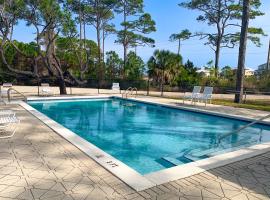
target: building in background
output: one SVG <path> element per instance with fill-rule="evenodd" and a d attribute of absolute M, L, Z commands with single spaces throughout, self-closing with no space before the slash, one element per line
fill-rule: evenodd
<path fill-rule="evenodd" d="M 255 72 L 256 75 L 260 75 L 264 73 L 266 71 L 270 70 L 270 69 L 267 69 L 267 63 L 259 65 L 257 70 Z"/>
<path fill-rule="evenodd" d="M 205 67 L 206 68 L 199 69 L 196 71 L 199 75 L 200 74 L 205 77 L 210 77 L 211 75 L 211 70 Z"/>
<path fill-rule="evenodd" d="M 245 76 L 248 77 L 256 75 L 255 74 L 255 70 L 248 68 L 246 68 L 245 71 Z"/>

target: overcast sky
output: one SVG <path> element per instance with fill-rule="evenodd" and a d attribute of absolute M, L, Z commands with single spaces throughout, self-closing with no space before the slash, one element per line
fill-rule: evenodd
<path fill-rule="evenodd" d="M 181 8 L 177 5 L 182 0 L 145 0 L 145 11 L 151 14 L 156 23 L 157 31 L 149 35 L 156 40 L 156 49 L 165 49 L 177 52 L 177 43 L 169 42 L 169 36 L 173 33 L 178 32 L 186 28 L 192 31 L 205 31 L 210 29 L 206 24 L 198 23 L 195 18 L 201 13 Z M 262 27 L 269 36 L 260 38 L 263 45 L 259 48 L 250 43 L 248 43 L 246 66 L 250 68 L 257 69 L 257 66 L 266 62 L 268 46 L 270 35 L 270 0 L 262 0 L 262 5 L 261 9 L 265 14 L 265 15 L 256 19 L 251 22 L 252 26 Z M 214 53 L 208 46 L 204 46 L 203 41 L 193 38 L 182 43 L 181 52 L 185 62 L 189 58 L 196 66 L 200 67 L 204 65 L 209 61 L 214 59 Z M 233 67 L 237 66 L 238 46 L 233 49 L 222 49 L 221 56 L 221 67 L 228 65 Z M 34 36 L 34 30 L 28 27 L 26 28 L 24 23 L 20 22 L 16 28 L 14 34 L 14 38 L 20 41 L 29 42 L 33 40 Z M 114 50 L 121 55 L 123 54 L 123 49 L 120 45 L 114 44 L 115 36 L 110 36 L 106 41 L 106 51 Z M 147 61 L 152 54 L 154 49 L 149 47 L 139 47 L 137 50 L 138 55 L 142 57 L 144 61 Z M 87 26 L 87 38 L 95 41 L 96 36 L 93 28 Z M 121 16 L 117 16 L 113 22 L 119 27 L 119 24 L 123 18 Z"/>

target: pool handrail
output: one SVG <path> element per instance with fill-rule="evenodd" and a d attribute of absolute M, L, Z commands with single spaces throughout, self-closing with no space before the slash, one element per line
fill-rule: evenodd
<path fill-rule="evenodd" d="M 27 101 L 27 97 L 25 95 L 18 91 L 13 88 L 9 88 L 7 92 L 8 96 L 8 102 L 11 102 L 12 98 L 11 92 L 13 91 L 23 97 L 24 101 Z"/>
<path fill-rule="evenodd" d="M 129 88 L 125 90 L 126 91 L 122 94 L 122 98 L 124 98 L 124 95 L 126 99 L 128 97 L 128 93 L 129 94 L 133 95 L 133 92 L 136 91 L 135 97 L 137 97 L 137 91 L 138 91 L 136 87 L 129 87 Z"/>
<path fill-rule="evenodd" d="M 130 90 L 131 92 L 132 87 L 128 87 L 122 95 L 122 97 L 123 99 L 125 95 L 126 97 L 127 99 L 127 94 Z"/>
<path fill-rule="evenodd" d="M 264 120 L 270 118 L 270 114 L 267 115 L 262 117 L 242 127 L 234 131 L 232 131 L 223 135 L 218 138 L 218 143 L 217 141 L 218 145 L 221 141 L 223 139 L 233 134 L 237 133 L 237 134 L 241 131 L 253 125 L 263 121 Z"/>
<path fill-rule="evenodd" d="M 136 98 L 138 93 L 138 89 L 135 87 L 134 86 L 131 90 L 131 95 L 133 95 L 134 90 L 136 93 L 135 94 L 135 98 Z"/>

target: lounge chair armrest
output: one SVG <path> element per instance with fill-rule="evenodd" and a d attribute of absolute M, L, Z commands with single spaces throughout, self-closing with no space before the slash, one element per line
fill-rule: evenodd
<path fill-rule="evenodd" d="M 194 93 L 194 96 L 199 97 L 201 94 L 202 93 Z"/>
<path fill-rule="evenodd" d="M 211 99 L 212 98 L 212 94 L 207 94 L 205 97 L 205 99 Z"/>

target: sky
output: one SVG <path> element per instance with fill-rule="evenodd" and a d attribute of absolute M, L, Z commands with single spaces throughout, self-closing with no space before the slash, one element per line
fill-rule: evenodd
<path fill-rule="evenodd" d="M 156 24 L 157 31 L 148 35 L 149 36 L 156 40 L 155 48 L 145 47 L 137 47 L 137 53 L 146 63 L 155 49 L 162 49 L 177 52 L 177 43 L 170 42 L 169 38 L 172 33 L 177 33 L 184 29 L 188 29 L 192 32 L 209 31 L 209 26 L 206 24 L 197 22 L 196 17 L 200 14 L 198 11 L 188 10 L 177 5 L 184 0 L 144 0 L 145 7 L 144 11 L 150 13 Z M 268 36 L 261 38 L 262 47 L 257 47 L 250 42 L 248 43 L 247 50 L 246 67 L 248 68 L 257 69 L 258 65 L 265 63 L 267 59 L 267 54 L 270 35 L 270 0 L 261 0 L 262 4 L 261 9 L 266 15 L 257 18 L 250 22 L 251 26 L 262 27 L 264 31 Z M 181 54 L 185 63 L 189 59 L 198 67 L 202 67 L 211 60 L 214 60 L 214 51 L 207 46 L 203 45 L 204 41 L 194 38 L 182 42 Z M 237 66 L 238 50 L 238 46 L 233 49 L 222 49 L 220 59 L 220 68 L 228 65 L 234 68 Z M 34 37 L 34 30 L 25 26 L 24 22 L 20 22 L 14 32 L 14 39 L 25 42 L 31 42 Z M 105 44 L 105 50 L 108 51 L 115 50 L 122 58 L 123 52 L 123 47 L 114 43 L 116 38 L 113 35 L 108 37 Z M 88 26 L 86 33 L 88 39 L 96 40 L 95 32 L 92 27 Z M 123 16 L 118 15 L 113 21 L 117 28 L 118 28 Z"/>

